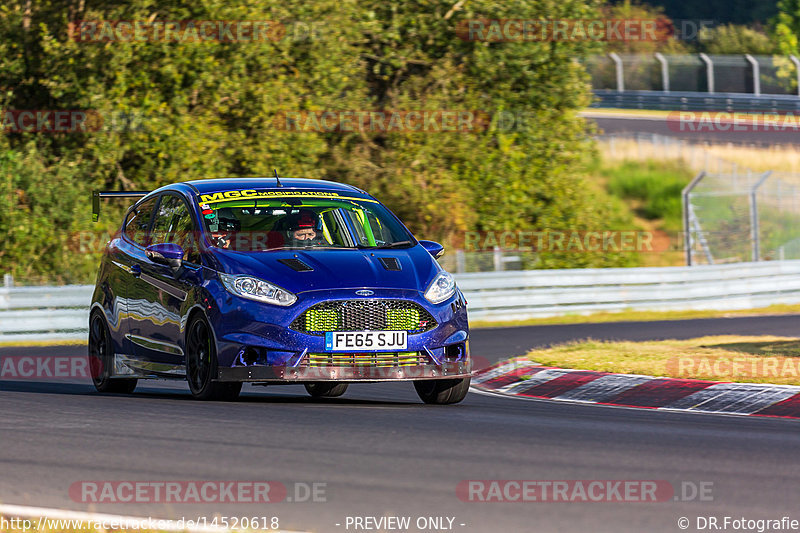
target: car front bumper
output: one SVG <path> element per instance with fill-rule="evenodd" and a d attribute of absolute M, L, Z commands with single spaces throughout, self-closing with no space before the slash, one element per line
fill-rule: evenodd
<path fill-rule="evenodd" d="M 465 378 L 471 376 L 471 362 L 468 358 L 466 361 L 444 362 L 439 365 L 433 364 L 397 367 L 372 367 L 368 366 L 346 367 L 342 366 L 334 367 L 241 366 L 237 367 L 219 368 L 217 381 L 248 382 L 269 382 L 298 383 L 324 381 L 349 382 L 367 382 L 408 381 L 438 379 Z"/>

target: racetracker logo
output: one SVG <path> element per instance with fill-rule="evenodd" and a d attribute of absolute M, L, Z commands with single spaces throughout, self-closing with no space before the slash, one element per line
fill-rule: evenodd
<path fill-rule="evenodd" d="M 91 110 L 17 110 L 7 109 L 1 111 L 2 125 L 2 131 L 6 133 L 77 133 L 96 132 L 102 130 L 104 122 L 102 116 L 97 111 Z"/>
<path fill-rule="evenodd" d="M 578 503 L 645 503 L 675 501 L 712 501 L 713 482 L 698 482 L 684 481 L 675 486 L 667 480 L 462 480 L 456 487 L 457 498 L 465 502 L 475 502 Z"/>
<path fill-rule="evenodd" d="M 665 41 L 674 35 L 674 29 L 668 18 L 655 19 L 472 19 L 461 21 L 456 28 L 456 35 L 464 41 L 503 42 L 541 42 L 564 41 L 570 42 L 587 41 L 608 42 L 612 41 L 631 42 L 648 42 Z"/>
<path fill-rule="evenodd" d="M 69 37 L 74 41 L 86 43 L 131 42 L 176 42 L 185 43 L 208 42 L 260 42 L 281 40 L 286 32 L 286 28 L 278 22 L 265 20 L 256 21 L 248 20 L 195 20 L 173 21 L 146 21 L 142 20 L 124 21 L 99 20 L 101 21 L 77 21 L 69 24 Z"/>
<path fill-rule="evenodd" d="M 5 356 L 0 359 L 0 380 L 54 380 L 80 378 L 87 379 L 101 374 L 102 367 L 96 359 L 85 356 L 61 356 L 40 355 L 36 356 Z"/>
<path fill-rule="evenodd" d="M 717 111 L 675 111 L 668 114 L 667 119 L 667 124 L 670 130 L 681 133 L 697 133 L 702 134 L 712 132 L 748 133 L 755 132 L 800 132 L 800 112 L 785 112 L 741 111 L 737 112 Z"/>
<path fill-rule="evenodd" d="M 468 252 L 497 251 L 590 253 L 627 252 L 659 252 L 674 251 L 675 247 L 667 234 L 633 230 L 624 231 L 618 230 L 542 230 L 540 231 L 468 231 L 463 233 L 463 242 L 456 243 L 456 247 Z"/>
<path fill-rule="evenodd" d="M 488 112 L 479 110 L 347 110 L 301 111 L 280 111 L 272 122 L 276 129 L 291 132 L 316 132 L 329 133 L 336 132 L 349 133 L 353 132 L 370 133 L 401 133 L 424 132 L 430 133 L 451 132 L 478 132 L 487 130 L 491 122 L 491 116 Z"/>
<path fill-rule="evenodd" d="M 327 483 L 306 483 L 298 482 L 287 485 L 278 481 L 212 480 L 152 481 L 132 480 L 103 481 L 87 480 L 73 483 L 69 488 L 69 495 L 72 500 L 79 503 L 168 503 L 172 504 L 223 503 L 244 503 L 248 504 L 326 502 Z"/>
<path fill-rule="evenodd" d="M 800 375 L 800 360 L 793 357 L 779 357 L 742 355 L 738 356 L 682 356 L 669 359 L 666 364 L 667 375 L 676 378 L 696 378 L 700 377 L 717 381 L 734 380 L 745 378 L 757 378 L 774 379 L 783 378 L 796 380 Z"/>

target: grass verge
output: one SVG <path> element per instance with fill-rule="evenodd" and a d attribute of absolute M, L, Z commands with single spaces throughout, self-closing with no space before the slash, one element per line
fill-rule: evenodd
<path fill-rule="evenodd" d="M 666 119 L 672 114 L 676 112 L 674 111 L 616 108 L 601 108 L 587 108 L 581 112 L 581 116 L 589 118 L 594 117 L 614 117 L 618 116 L 624 118 L 628 117 L 633 118 L 641 117 L 648 118 L 655 118 Z"/>
<path fill-rule="evenodd" d="M 603 342 L 590 340 L 570 343 L 530 352 L 528 358 L 546 366 L 617 373 L 648 375 L 652 376 L 752 383 L 769 383 L 785 385 L 800 385 L 800 338 L 767 336 L 710 336 L 686 340 L 674 340 L 639 342 Z"/>
<path fill-rule="evenodd" d="M 46 347 L 47 346 L 81 345 L 87 345 L 87 340 L 80 340 L 74 339 L 72 340 L 57 340 L 35 341 L 0 341 L 0 348 L 4 347 L 27 346 L 35 347 L 40 346 Z"/>

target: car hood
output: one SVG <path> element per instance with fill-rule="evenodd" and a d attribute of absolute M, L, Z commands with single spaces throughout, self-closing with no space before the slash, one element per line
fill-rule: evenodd
<path fill-rule="evenodd" d="M 440 268 L 429 252 L 419 245 L 406 249 L 373 250 L 367 249 L 351 250 L 281 250 L 250 252 L 243 252 L 215 249 L 212 254 L 217 263 L 214 268 L 225 273 L 251 275 L 268 281 L 296 294 L 313 290 L 363 288 L 425 290 Z M 300 260 L 306 267 L 294 261 Z"/>

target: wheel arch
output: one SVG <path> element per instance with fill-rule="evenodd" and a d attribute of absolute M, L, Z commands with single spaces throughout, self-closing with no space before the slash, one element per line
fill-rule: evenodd
<path fill-rule="evenodd" d="M 184 326 L 181 337 L 181 341 L 183 344 L 182 348 L 184 352 L 184 364 L 186 359 L 187 339 L 190 330 L 190 326 L 195 319 L 199 316 L 203 318 L 208 326 L 212 336 L 214 343 L 215 352 L 218 353 L 219 349 L 216 332 L 214 326 L 203 308 L 198 304 L 194 304 L 189 310 L 186 316 L 185 326 Z"/>

